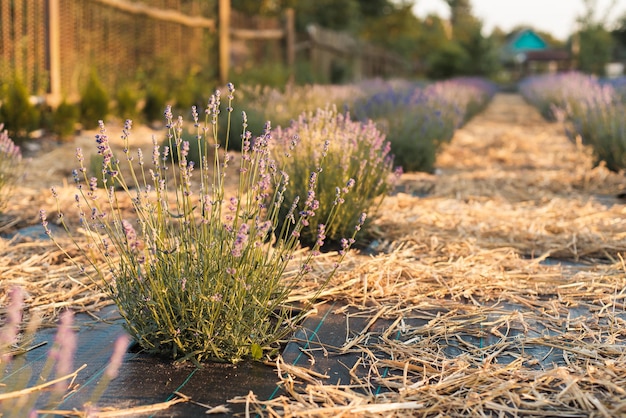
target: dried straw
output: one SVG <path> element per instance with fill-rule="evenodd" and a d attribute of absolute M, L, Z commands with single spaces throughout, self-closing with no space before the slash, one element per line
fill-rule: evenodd
<path fill-rule="evenodd" d="M 344 317 L 348 333 L 343 345 L 335 348 L 320 341 L 311 342 L 310 353 L 324 352 L 347 370 L 352 381 L 329 384 L 329 377 L 311 365 L 304 367 L 287 363 L 280 357 L 274 363 L 284 395 L 270 400 L 259 399 L 254 393 L 230 401 L 245 404 L 246 415 L 327 417 L 430 416 L 518 416 L 609 417 L 626 416 L 626 268 L 623 258 L 626 247 L 626 215 L 623 203 L 615 196 L 624 189 L 624 176 L 592 165 L 589 150 L 566 139 L 559 125 L 546 123 L 516 95 L 498 95 L 489 109 L 461 130 L 439 157 L 437 175 L 405 174 L 395 195 L 385 200 L 374 224 L 375 240 L 370 247 L 372 255 L 353 251 L 319 299 L 342 301 L 333 313 Z M 53 311 L 64 303 L 90 308 L 106 301 L 89 282 L 83 281 L 50 244 L 0 242 L 0 274 L 12 283 L 26 285 L 32 302 Z M 331 270 L 337 255 L 327 254 L 319 258 L 313 274 L 291 299 L 304 300 L 317 292 L 324 273 Z M 343 361 L 356 353 L 359 359 L 352 364 Z"/>
<path fill-rule="evenodd" d="M 281 357 L 275 363 L 284 396 L 264 401 L 251 394 L 231 401 L 245 403 L 248 411 L 266 416 L 348 417 L 353 416 L 528 416 L 605 417 L 626 416 L 626 269 L 621 255 L 626 249 L 626 217 L 620 200 L 606 195 L 618 193 L 623 186 L 623 177 L 602 167 L 591 167 L 589 151 L 566 140 L 557 125 L 546 124 L 516 96 L 501 95 L 485 114 L 460 131 L 439 159 L 439 175 L 405 175 L 396 195 L 386 200 L 376 224 L 378 239 L 370 248 L 378 253 L 368 256 L 353 252 L 321 297 L 346 303 L 332 313 L 344 317 L 348 333 L 342 347 L 334 347 L 312 340 L 309 352 L 323 352 L 348 369 L 351 381 L 332 384 L 311 365 L 303 367 L 286 364 Z M 318 288 L 316 279 L 304 284 L 295 299 L 307 297 Z M 326 263 L 322 258 L 317 266 L 319 275 L 331 268 L 332 254 Z M 360 354 L 355 364 L 344 363 L 345 354 Z M 352 325 L 357 316 L 368 318 L 364 327 Z M 429 189 L 430 196 L 418 197 Z"/>

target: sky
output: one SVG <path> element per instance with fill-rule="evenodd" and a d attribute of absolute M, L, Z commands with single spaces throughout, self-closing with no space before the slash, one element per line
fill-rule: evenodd
<path fill-rule="evenodd" d="M 471 0 L 473 14 L 482 20 L 484 27 L 484 35 L 490 34 L 494 27 L 498 26 L 505 31 L 509 31 L 520 24 L 528 25 L 538 30 L 548 32 L 558 39 L 565 40 L 575 30 L 576 18 L 583 13 L 585 9 L 583 0 Z M 444 0 L 416 0 L 414 11 L 416 15 L 422 18 L 430 13 L 434 13 L 445 18 L 449 18 L 449 8 Z M 617 0 L 616 5 L 608 20 L 614 20 L 626 13 L 626 0 Z M 611 0 L 596 0 L 597 7 L 596 18 L 601 17 L 606 13 L 607 7 L 611 4 Z"/>

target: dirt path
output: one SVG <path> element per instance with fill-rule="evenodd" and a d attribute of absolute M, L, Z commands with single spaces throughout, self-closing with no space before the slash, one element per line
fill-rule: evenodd
<path fill-rule="evenodd" d="M 520 95 L 498 94 L 485 112 L 475 118 L 466 126 L 457 132 L 452 143 L 442 154 L 438 160 L 438 165 L 446 175 L 442 187 L 442 193 L 454 193 L 460 198 L 469 193 L 488 195 L 514 201 L 535 201 L 561 196 L 579 199 L 584 195 L 615 194 L 625 183 L 622 176 L 611 175 L 607 170 L 600 169 L 592 170 L 592 161 L 589 150 L 573 143 L 565 137 L 562 125 L 558 123 L 550 123 L 543 120 L 537 111 L 524 102 Z"/>
<path fill-rule="evenodd" d="M 589 149 L 568 140 L 561 125 L 544 121 L 536 110 L 526 104 L 519 95 L 498 94 L 487 109 L 459 131 L 438 158 L 439 175 L 429 177 L 417 174 L 405 174 L 400 189 L 408 193 L 387 201 L 387 211 L 405 211 L 396 228 L 392 227 L 391 237 L 398 238 L 407 230 L 402 221 L 416 219 L 413 229 L 444 233 L 447 241 L 471 238 L 481 247 L 490 248 L 512 246 L 525 256 L 549 256 L 570 259 L 586 257 L 614 260 L 617 251 L 626 249 L 626 213 L 617 195 L 626 185 L 623 175 L 610 172 L 601 166 L 594 168 Z M 420 190 L 429 182 L 433 192 L 423 199 L 416 199 L 411 195 Z"/>

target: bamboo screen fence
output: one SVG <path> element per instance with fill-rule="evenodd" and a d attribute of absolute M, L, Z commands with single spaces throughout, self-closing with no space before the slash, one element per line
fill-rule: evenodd
<path fill-rule="evenodd" d="M 117 0 L 1 0 L 0 5 L 0 82 L 16 75 L 24 82 L 31 94 L 42 96 L 54 89 L 51 83 L 58 82 L 59 93 L 69 97 L 76 95 L 89 73 L 94 69 L 106 88 L 113 89 L 123 82 L 141 77 L 172 80 L 179 80 L 188 73 L 211 69 L 216 72 L 217 48 L 216 22 L 217 0 L 146 0 L 140 3 Z M 58 57 L 54 50 L 55 37 L 58 44 Z M 51 74 L 57 67 L 58 74 Z M 58 66 L 54 66 L 54 60 L 58 60 Z"/>
<path fill-rule="evenodd" d="M 402 76 L 407 67 L 403 61 L 389 52 L 360 41 L 344 33 L 327 30 L 317 26 L 302 34 L 301 40 L 296 39 L 293 9 L 286 10 L 282 18 L 255 17 L 245 16 L 231 9 L 229 0 L 61 0 L 0 0 L 0 86 L 16 77 L 22 81 L 31 95 L 43 98 L 54 107 L 63 97 L 75 101 L 93 70 L 109 92 L 133 83 L 145 86 L 160 82 L 169 90 L 187 77 L 201 74 L 204 79 L 227 81 L 231 63 L 239 68 L 254 68 L 254 63 L 283 61 L 288 67 L 293 68 L 297 56 L 324 80 L 333 82 L 333 72 L 340 70 L 347 76 L 343 81 L 375 77 Z"/>

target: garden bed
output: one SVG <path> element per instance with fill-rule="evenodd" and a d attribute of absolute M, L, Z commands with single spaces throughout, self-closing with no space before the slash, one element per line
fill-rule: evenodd
<path fill-rule="evenodd" d="M 366 252 L 352 251 L 320 297 L 320 304 L 283 351 L 282 357 L 270 364 L 206 365 L 203 369 L 164 362 L 129 351 L 121 371 L 100 402 L 101 407 L 127 408 L 176 400 L 176 391 L 212 407 L 224 404 L 233 411 L 292 416 L 336 416 L 340 414 L 367 416 L 461 416 L 504 413 L 509 416 L 618 416 L 626 414 L 626 270 L 622 257 L 626 249 L 626 209 L 618 196 L 625 188 L 624 176 L 593 165 L 588 149 L 567 140 L 559 123 L 547 123 L 517 95 L 498 94 L 487 110 L 459 131 L 438 158 L 436 175 L 404 174 L 395 193 L 384 201 L 374 226 L 376 238 Z M 40 310 L 51 323 L 66 306 L 97 317 L 116 314 L 105 297 L 65 259 L 51 242 L 20 235 L 0 241 L 0 273 L 4 285 L 18 284 L 26 289 L 28 308 Z M 67 145 L 32 160 L 28 175 L 38 180 L 21 184 L 0 225 L 0 233 L 11 237 L 22 227 L 36 225 L 40 207 L 53 214 L 56 206 L 45 187 L 70 183 L 69 161 L 73 161 L 75 145 Z M 79 407 L 106 362 L 120 323 L 98 322 L 80 325 L 79 338 L 96 343 L 80 345 L 86 357 L 79 355 L 75 365 L 90 364 L 77 381 L 79 387 L 61 408 Z M 201 416 L 208 408 L 186 400 L 145 416 Z M 313 279 L 302 285 L 293 299 L 305 298 L 317 289 Z M 332 255 L 320 259 L 316 267 L 320 272 L 333 266 Z M 43 347 L 28 353 L 34 364 Z M 40 339 L 52 338 L 49 330 L 42 331 Z M 63 168 L 55 168 L 51 161 L 64 161 Z"/>

